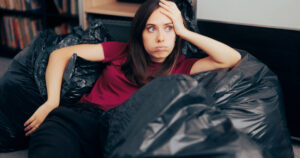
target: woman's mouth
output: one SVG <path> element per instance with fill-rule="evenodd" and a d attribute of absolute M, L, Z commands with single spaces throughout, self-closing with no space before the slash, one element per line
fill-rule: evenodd
<path fill-rule="evenodd" d="M 166 51 L 167 49 L 167 47 L 165 46 L 157 46 L 156 48 L 155 46 L 155 51 Z"/>

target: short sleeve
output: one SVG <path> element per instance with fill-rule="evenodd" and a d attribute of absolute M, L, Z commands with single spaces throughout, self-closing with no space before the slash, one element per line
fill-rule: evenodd
<path fill-rule="evenodd" d="M 101 44 L 103 48 L 104 56 L 104 61 L 103 59 L 104 64 L 106 62 L 110 62 L 115 60 L 118 59 L 124 55 L 126 47 L 127 47 L 127 43 L 112 41 L 108 41 L 110 42 L 105 42 L 101 43 Z"/>
<path fill-rule="evenodd" d="M 192 67 L 197 60 L 200 60 L 197 58 L 188 58 L 187 60 L 183 54 L 178 60 L 172 72 L 172 74 L 176 73 L 177 74 L 184 74 L 189 75 L 190 73 L 190 71 Z"/>

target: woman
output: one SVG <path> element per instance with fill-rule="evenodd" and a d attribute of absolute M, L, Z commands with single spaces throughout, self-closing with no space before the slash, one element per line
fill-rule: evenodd
<path fill-rule="evenodd" d="M 133 20 L 130 37 L 128 43 L 112 42 L 106 42 L 98 44 L 86 44 L 67 47 L 56 50 L 50 56 L 46 72 L 46 81 L 48 98 L 24 124 L 27 136 L 32 134 L 29 151 L 29 157 L 79 157 L 83 155 L 87 157 L 93 157 L 101 155 L 99 151 L 100 141 L 95 138 L 101 131 L 100 127 L 95 120 L 92 112 L 78 113 L 70 108 L 58 107 L 60 98 L 60 93 L 64 68 L 74 52 L 79 56 L 90 61 L 101 61 L 110 63 L 105 69 L 95 84 L 90 94 L 86 94 L 81 98 L 80 102 L 86 104 L 95 104 L 105 110 L 113 108 L 125 101 L 142 86 L 154 78 L 160 76 L 177 73 L 184 74 L 194 74 L 205 71 L 231 67 L 235 65 L 241 58 L 240 54 L 232 48 L 220 42 L 196 33 L 190 31 L 185 27 L 183 19 L 180 12 L 175 3 L 164 0 L 147 0 L 138 10 Z M 185 59 L 180 53 L 180 44 L 182 39 L 190 42 L 208 54 L 208 57 L 200 59 Z M 74 137 L 79 137 L 75 141 Z M 51 115 L 47 116 L 51 111 Z"/>

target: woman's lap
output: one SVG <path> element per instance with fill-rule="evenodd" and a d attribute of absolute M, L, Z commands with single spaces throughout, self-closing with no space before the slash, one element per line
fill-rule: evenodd
<path fill-rule="evenodd" d="M 39 128 L 31 137 L 29 148 L 29 154 L 28 152 L 30 158 L 41 157 L 68 157 L 72 158 L 81 157 L 101 157 L 103 151 L 103 147 L 106 140 L 107 130 L 107 119 L 103 116 L 107 113 L 96 106 L 88 104 L 84 104 L 78 103 L 80 104 L 61 106 L 53 110 L 46 119 L 45 121 Z"/>

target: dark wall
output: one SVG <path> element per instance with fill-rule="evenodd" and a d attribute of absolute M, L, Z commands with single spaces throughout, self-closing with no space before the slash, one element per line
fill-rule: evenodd
<path fill-rule="evenodd" d="M 296 31 L 270 28 L 236 25 L 232 24 L 198 20 L 198 25 L 201 33 L 208 36 L 223 42 L 235 48 L 246 50 L 267 65 L 278 77 L 280 81 L 283 93 L 288 127 L 291 133 L 291 135 L 300 138 L 300 129 L 299 125 L 300 119 L 300 111 L 298 111 L 300 105 L 299 101 L 300 97 L 299 89 L 300 91 L 300 31 Z"/>

